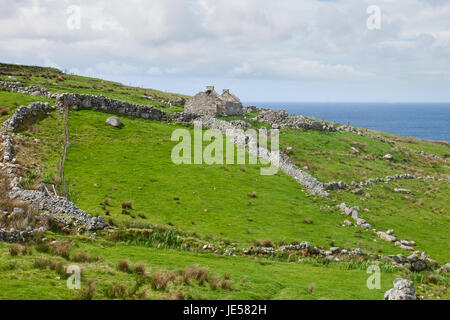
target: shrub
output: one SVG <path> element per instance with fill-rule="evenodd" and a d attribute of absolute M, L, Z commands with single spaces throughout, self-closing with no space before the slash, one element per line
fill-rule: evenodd
<path fill-rule="evenodd" d="M 262 242 L 262 243 L 264 247 L 273 247 L 273 244 L 271 240 L 269 239 L 267 239 Z"/>
<path fill-rule="evenodd" d="M 204 282 L 208 280 L 209 270 L 207 267 L 202 267 L 197 270 L 196 279 L 200 285 L 203 285 Z"/>
<path fill-rule="evenodd" d="M 221 284 L 220 285 L 222 289 L 227 290 L 231 290 L 232 283 L 231 280 L 222 280 Z"/>
<path fill-rule="evenodd" d="M 128 273 L 132 273 L 132 267 L 129 261 L 130 260 L 125 259 L 121 261 L 120 261 L 117 267 L 118 270 L 124 272 Z"/>
<path fill-rule="evenodd" d="M 122 209 L 127 209 L 132 210 L 133 208 L 133 202 L 131 201 L 123 201 L 122 204 Z"/>
<path fill-rule="evenodd" d="M 231 278 L 231 273 L 230 272 L 226 272 L 224 275 L 223 279 L 226 280 L 230 280 Z"/>
<path fill-rule="evenodd" d="M 161 271 L 157 271 L 152 274 L 151 281 L 151 285 L 154 290 L 157 290 L 161 288 L 161 285 L 163 281 L 164 277 L 163 273 Z"/>
<path fill-rule="evenodd" d="M 13 256 L 18 256 L 22 251 L 22 246 L 18 244 L 13 244 L 15 245 L 11 246 L 9 252 L 10 250 L 10 255 Z"/>
<path fill-rule="evenodd" d="M 113 299 L 118 298 L 122 298 L 123 300 L 126 296 L 127 292 L 126 286 L 125 285 L 120 283 L 116 283 L 116 284 L 111 285 L 108 289 L 106 294 L 108 298 Z"/>
<path fill-rule="evenodd" d="M 22 253 L 22 255 L 33 255 L 33 250 L 31 246 L 27 245 L 26 244 L 23 248 Z"/>
<path fill-rule="evenodd" d="M 92 300 L 95 293 L 96 287 L 95 283 L 93 279 L 89 279 L 87 282 L 85 287 L 81 289 L 81 290 L 76 298 L 79 300 Z"/>
<path fill-rule="evenodd" d="M 209 282 L 210 284 L 210 286 L 212 290 L 216 290 L 219 282 L 219 277 L 215 276 L 212 276 Z"/>
<path fill-rule="evenodd" d="M 141 213 L 139 213 L 138 216 L 143 219 L 147 219 L 146 218 L 145 214 Z"/>
<path fill-rule="evenodd" d="M 134 265 L 133 272 L 136 274 L 140 275 L 144 275 L 146 270 L 146 268 L 145 264 L 141 263 L 138 263 Z"/>
<path fill-rule="evenodd" d="M 197 265 L 191 265 L 193 266 L 189 266 L 184 270 L 183 277 L 183 281 L 185 284 L 189 284 L 191 278 L 195 278 L 197 273 Z"/>
<path fill-rule="evenodd" d="M 74 255 L 73 260 L 76 262 L 89 262 L 91 259 L 90 255 L 88 253 L 84 252 L 79 252 Z"/>
<path fill-rule="evenodd" d="M 308 294 L 312 294 L 315 288 L 315 284 L 313 283 L 311 283 L 308 288 L 308 290 L 307 288 Z"/>
<path fill-rule="evenodd" d="M 47 259 L 43 258 L 36 258 L 34 262 L 34 267 L 40 269 L 44 269 L 48 267 L 50 263 L 49 262 Z"/>
<path fill-rule="evenodd" d="M 1 108 L 0 111 L 0 116 L 3 116 L 8 114 L 9 112 L 9 108 Z"/>
<path fill-rule="evenodd" d="M 50 251 L 53 255 L 57 255 L 62 257 L 66 259 L 68 259 L 70 258 L 70 254 L 71 248 L 69 244 L 65 242 L 54 242 L 50 247 Z"/>

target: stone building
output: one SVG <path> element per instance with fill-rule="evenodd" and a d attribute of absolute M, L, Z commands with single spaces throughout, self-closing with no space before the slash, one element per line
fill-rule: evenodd
<path fill-rule="evenodd" d="M 243 114 L 243 107 L 241 101 L 237 97 L 230 93 L 228 89 L 224 89 L 222 95 L 220 95 L 214 90 L 214 86 L 207 86 L 205 92 L 200 92 L 192 98 L 186 102 L 185 107 L 185 112 L 189 113 L 200 114 L 206 114 L 214 116 L 225 115 L 239 115 Z"/>

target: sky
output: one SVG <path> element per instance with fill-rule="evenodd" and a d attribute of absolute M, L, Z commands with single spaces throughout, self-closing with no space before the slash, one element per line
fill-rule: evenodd
<path fill-rule="evenodd" d="M 127 84 L 192 95 L 210 85 L 215 85 L 217 89 L 228 88 L 244 101 L 391 102 L 450 102 L 450 0 L 172 0 L 90 1 L 86 0 L 0 0 L 0 62 L 52 66 L 71 73 L 113 80 Z M 379 13 L 379 25 L 374 24 Z M 379 11 L 367 10 L 375 6 Z"/>

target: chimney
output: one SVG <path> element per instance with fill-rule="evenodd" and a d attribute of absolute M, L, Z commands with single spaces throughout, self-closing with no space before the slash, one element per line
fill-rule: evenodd
<path fill-rule="evenodd" d="M 230 94 L 229 89 L 223 89 L 223 94 Z"/>
<path fill-rule="evenodd" d="M 206 92 L 210 92 L 214 91 L 214 86 L 206 86 Z"/>

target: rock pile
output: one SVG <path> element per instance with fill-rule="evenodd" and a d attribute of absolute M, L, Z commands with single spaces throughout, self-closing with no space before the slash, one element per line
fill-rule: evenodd
<path fill-rule="evenodd" d="M 416 271 L 418 272 L 423 271 L 428 269 L 432 266 L 437 266 L 437 262 L 427 256 L 425 252 L 420 251 L 416 251 L 408 257 L 403 256 L 402 254 L 392 255 L 388 256 L 389 259 L 393 260 L 396 264 L 404 266 L 412 271 Z"/>
<path fill-rule="evenodd" d="M 344 203 L 343 203 L 338 206 L 341 212 L 346 215 L 350 217 L 355 221 L 358 226 L 360 226 L 365 229 L 372 230 L 373 230 L 373 227 L 365 220 L 359 217 L 360 209 L 358 206 L 353 207 L 349 207 Z"/>
<path fill-rule="evenodd" d="M 334 182 L 325 183 L 324 186 L 326 190 L 345 190 L 349 188 L 349 187 L 345 182 L 341 181 L 337 182 L 333 181 Z"/>

